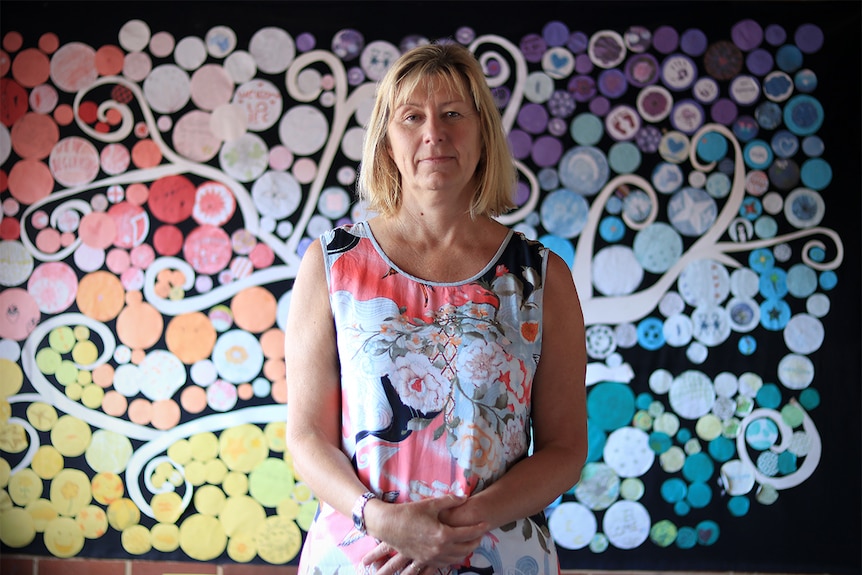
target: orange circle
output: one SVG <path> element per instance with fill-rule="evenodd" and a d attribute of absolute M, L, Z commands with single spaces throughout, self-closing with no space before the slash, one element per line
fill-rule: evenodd
<path fill-rule="evenodd" d="M 98 366 L 93 370 L 92 374 L 93 382 L 100 387 L 107 388 L 112 386 L 115 369 L 109 364 L 105 363 Z"/>
<path fill-rule="evenodd" d="M 144 139 L 137 142 L 133 147 L 131 153 L 132 160 L 136 167 L 143 169 L 156 166 L 161 162 L 162 156 L 161 152 L 156 143 L 149 139 Z"/>
<path fill-rule="evenodd" d="M 237 386 L 237 392 L 238 398 L 245 401 L 250 400 L 253 396 L 253 385 L 249 383 L 243 383 Z"/>
<path fill-rule="evenodd" d="M 184 410 L 189 413 L 196 414 L 201 412 L 207 407 L 207 399 L 206 392 L 201 386 L 192 385 L 187 387 L 182 391 L 180 401 Z"/>
<path fill-rule="evenodd" d="M 164 399 L 153 402 L 152 407 L 152 424 L 156 429 L 165 430 L 175 427 L 180 421 L 181 412 L 180 407 L 174 399 Z"/>
<path fill-rule="evenodd" d="M 141 398 L 137 398 L 130 403 L 128 409 L 128 415 L 131 421 L 139 425 L 146 425 L 150 424 L 152 418 L 153 412 L 152 404 L 148 400 Z"/>
<path fill-rule="evenodd" d="M 143 205 L 147 201 L 149 194 L 149 190 L 145 184 L 139 183 L 132 183 L 126 189 L 126 200 L 135 205 Z"/>
<path fill-rule="evenodd" d="M 266 330 L 260 337 L 260 344 L 265 358 L 280 359 L 284 359 L 284 354 L 285 334 L 281 329 L 277 328 Z"/>
<path fill-rule="evenodd" d="M 79 236 L 83 244 L 101 250 L 108 248 L 113 244 L 117 234 L 117 228 L 115 220 L 108 213 L 95 211 L 84 215 L 81 219 L 79 226 Z"/>
<path fill-rule="evenodd" d="M 157 343 L 162 336 L 164 321 L 162 314 L 150 304 L 145 302 L 129 304 L 122 310 L 117 318 L 116 327 L 116 333 L 120 341 L 132 349 L 148 349 Z"/>
<path fill-rule="evenodd" d="M 241 291 L 234 296 L 230 306 L 237 326 L 252 333 L 261 333 L 274 325 L 278 306 L 275 296 L 268 289 L 258 286 L 254 286 Z"/>
<path fill-rule="evenodd" d="M 39 49 L 48 54 L 54 53 L 59 47 L 59 37 L 55 33 L 49 32 L 44 34 L 39 38 L 38 45 Z"/>
<path fill-rule="evenodd" d="M 133 349 L 131 355 L 130 360 L 132 364 L 136 365 L 140 365 L 146 357 L 146 352 L 142 349 Z"/>
<path fill-rule="evenodd" d="M 284 378 L 286 374 L 286 366 L 283 359 L 269 359 L 264 362 L 262 372 L 265 377 L 271 381 Z"/>
<path fill-rule="evenodd" d="M 55 108 L 54 113 L 54 118 L 60 126 L 68 126 L 73 121 L 74 117 L 74 112 L 71 106 L 67 104 L 60 104 Z"/>
<path fill-rule="evenodd" d="M 201 312 L 192 312 L 178 315 L 170 320 L 165 331 L 165 342 L 168 350 L 178 357 L 183 363 L 190 365 L 196 362 L 210 357 L 217 338 L 215 329 L 207 316 Z"/>
<path fill-rule="evenodd" d="M 55 120 L 51 116 L 32 112 L 24 115 L 12 126 L 11 135 L 12 147 L 21 158 L 40 160 L 48 157 L 53 147 L 59 140 L 59 128 Z"/>
<path fill-rule="evenodd" d="M 102 409 L 107 414 L 114 417 L 119 417 L 125 414 L 128 407 L 128 403 L 127 398 L 115 390 L 108 390 L 105 394 L 102 400 Z"/>
<path fill-rule="evenodd" d="M 124 295 L 125 291 L 119 278 L 108 271 L 100 270 L 86 275 L 80 280 L 76 300 L 79 310 L 84 314 L 98 321 L 104 322 L 116 318 L 122 309 L 124 301 Z"/>
<path fill-rule="evenodd" d="M 272 382 L 271 394 L 274 401 L 280 404 L 286 404 L 288 399 L 288 392 L 286 383 L 286 379 L 282 378 L 282 379 Z"/>
<path fill-rule="evenodd" d="M 46 82 L 50 76 L 50 61 L 46 54 L 35 48 L 30 48 L 22 51 L 16 55 L 12 63 L 12 74 L 13 78 L 26 88 L 32 88 Z"/>
<path fill-rule="evenodd" d="M 95 66 L 98 73 L 103 76 L 118 75 L 122 72 L 124 63 L 124 53 L 119 47 L 112 45 L 106 45 L 101 47 L 96 51 L 95 60 Z"/>
<path fill-rule="evenodd" d="M 19 50 L 23 44 L 23 38 L 22 34 L 16 31 L 9 31 L 3 38 L 2 44 L 3 48 L 9 52 L 15 52 Z"/>
<path fill-rule="evenodd" d="M 47 197 L 54 188 L 54 179 L 48 167 L 44 162 L 38 160 L 22 159 L 13 165 L 8 178 L 10 192 L 14 198 L 23 204 L 33 204 Z"/>

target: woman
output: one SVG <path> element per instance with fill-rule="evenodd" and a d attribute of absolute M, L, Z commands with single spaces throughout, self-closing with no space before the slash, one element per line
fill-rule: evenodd
<path fill-rule="evenodd" d="M 322 502 L 300 557 L 300 573 L 452 574 L 459 573 L 560 572 L 542 509 L 577 482 L 587 452 L 584 378 L 586 364 L 583 317 L 569 268 L 557 255 L 492 219 L 510 208 L 516 176 L 500 118 L 479 64 L 468 49 L 451 42 L 416 47 L 396 61 L 381 82 L 367 131 L 358 189 L 376 217 L 331 231 L 307 248 L 293 290 L 285 344 L 289 392 L 287 441 L 297 472 Z"/>

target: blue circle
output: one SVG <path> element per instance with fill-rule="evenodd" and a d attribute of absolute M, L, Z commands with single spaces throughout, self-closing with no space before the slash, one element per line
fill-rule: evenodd
<path fill-rule="evenodd" d="M 760 274 L 773 267 L 775 263 L 775 258 L 773 253 L 767 248 L 757 248 L 750 253 L 748 263 L 752 270 Z"/>
<path fill-rule="evenodd" d="M 661 497 L 668 503 L 675 503 L 682 500 L 686 497 L 688 489 L 686 482 L 679 478 L 670 478 L 663 482 L 660 488 Z"/>
<path fill-rule="evenodd" d="M 805 186 L 814 190 L 822 190 L 828 186 L 831 182 L 833 173 L 830 164 L 821 158 L 812 158 L 805 161 L 802 166 L 800 173 L 802 181 Z"/>
<path fill-rule="evenodd" d="M 606 156 L 601 150 L 588 146 L 577 146 L 566 151 L 560 160 L 558 169 L 561 182 L 567 188 L 572 191 L 585 196 L 591 196 L 597 193 L 608 180 L 610 170 Z"/>
<path fill-rule="evenodd" d="M 791 310 L 789 304 L 785 301 L 781 299 L 767 299 L 761 303 L 760 310 L 761 315 L 760 320 L 761 325 L 768 330 L 777 331 L 782 330 L 787 324 L 791 317 Z"/>
<path fill-rule="evenodd" d="M 540 208 L 540 213 L 543 227 L 552 234 L 567 238 L 571 238 L 580 234 L 586 224 L 589 210 L 589 204 L 583 196 L 570 189 L 562 188 L 545 195 Z"/>
<path fill-rule="evenodd" d="M 777 130 L 773 136 L 770 143 L 775 155 L 781 158 L 791 158 L 796 154 L 799 148 L 799 138 L 788 130 Z"/>
<path fill-rule="evenodd" d="M 728 150 L 728 143 L 726 138 L 721 134 L 717 132 L 705 132 L 699 139 L 696 145 L 696 152 L 701 159 L 706 162 L 715 162 L 725 157 Z"/>
<path fill-rule="evenodd" d="M 774 156 L 772 149 L 764 140 L 756 139 L 747 143 L 743 150 L 743 157 L 746 165 L 753 169 L 765 169 L 772 163 Z"/>
<path fill-rule="evenodd" d="M 537 176 L 541 190 L 548 191 L 555 189 L 559 187 L 559 179 L 557 171 L 552 168 L 543 168 L 538 172 Z"/>
<path fill-rule="evenodd" d="M 558 21 L 550 21 L 542 28 L 542 36 L 548 46 L 555 47 L 564 45 L 568 42 L 570 32 L 568 26 L 562 22 Z"/>
<path fill-rule="evenodd" d="M 719 436 L 708 443 L 708 451 L 711 457 L 719 462 L 726 462 L 732 459 L 736 454 L 736 447 L 735 442 L 728 438 L 723 436 Z"/>
<path fill-rule="evenodd" d="M 687 457 L 682 468 L 682 475 L 688 480 L 692 482 L 704 482 L 711 478 L 715 470 L 713 461 L 705 452 L 698 452 Z"/>
<path fill-rule="evenodd" d="M 779 126 L 782 120 L 782 112 L 780 107 L 775 102 L 767 101 L 758 105 L 755 109 L 754 116 L 759 126 L 767 130 L 774 130 Z"/>
<path fill-rule="evenodd" d="M 679 528 L 677 535 L 676 544 L 680 549 L 691 549 L 695 547 L 697 543 L 697 533 L 694 528 L 687 526 L 683 526 Z"/>
<path fill-rule="evenodd" d="M 776 63 L 779 69 L 789 73 L 797 71 L 801 66 L 803 62 L 803 56 L 801 51 L 794 45 L 787 44 L 780 47 L 776 54 Z"/>
<path fill-rule="evenodd" d="M 819 136 L 812 135 L 805 137 L 802 141 L 802 149 L 805 154 L 810 157 L 818 157 L 822 155 L 825 149 L 825 145 L 823 141 Z"/>
<path fill-rule="evenodd" d="M 684 176 L 681 168 L 679 165 L 667 162 L 661 162 L 654 167 L 651 176 L 651 180 L 654 186 L 659 193 L 669 194 L 679 189 L 684 182 Z"/>
<path fill-rule="evenodd" d="M 635 412 L 635 397 L 630 387 L 625 384 L 614 382 L 604 382 L 594 385 L 587 397 L 587 409 L 591 422 L 604 431 L 613 431 L 629 424 Z"/>
<path fill-rule="evenodd" d="M 663 332 L 663 322 L 657 318 L 649 317 L 641 321 L 637 326 L 638 343 L 645 349 L 652 351 L 659 349 L 665 344 L 665 340 Z"/>
<path fill-rule="evenodd" d="M 762 204 L 759 198 L 751 196 L 746 196 L 741 203 L 739 209 L 739 215 L 751 221 L 756 220 L 762 213 Z"/>
<path fill-rule="evenodd" d="M 540 237 L 539 240 L 543 245 L 562 258 L 570 268 L 574 266 L 575 249 L 572 243 L 566 239 L 555 235 L 546 234 Z"/>
<path fill-rule="evenodd" d="M 719 525 L 715 521 L 709 520 L 704 520 L 697 524 L 695 531 L 697 535 L 698 543 L 702 545 L 712 545 L 718 540 L 720 533 Z"/>
<path fill-rule="evenodd" d="M 738 349 L 743 355 L 748 356 L 752 355 L 756 351 L 757 347 L 757 343 L 755 338 L 750 335 L 745 335 L 740 338 L 738 345 Z"/>
<path fill-rule="evenodd" d="M 727 507 L 730 514 L 736 517 L 740 517 L 745 516 L 749 512 L 751 503 L 747 497 L 741 496 L 735 496 L 728 499 Z"/>
<path fill-rule="evenodd" d="M 694 482 L 689 486 L 687 500 L 692 508 L 700 509 L 706 507 L 710 502 L 712 498 L 712 490 L 706 483 L 700 482 Z"/>
<path fill-rule="evenodd" d="M 733 123 L 732 129 L 735 136 L 742 142 L 747 142 L 752 140 L 758 135 L 759 129 L 759 125 L 755 118 L 745 115 L 747 116 L 739 116 Z"/>
<path fill-rule="evenodd" d="M 757 392 L 755 398 L 758 404 L 762 407 L 770 409 L 774 409 L 781 405 L 782 398 L 780 389 L 774 383 L 766 383 Z"/>
<path fill-rule="evenodd" d="M 765 299 L 775 298 L 775 299 L 784 297 L 788 293 L 787 280 L 787 272 L 780 268 L 773 267 L 759 275 L 759 292 Z"/>
<path fill-rule="evenodd" d="M 819 83 L 816 75 L 812 70 L 804 69 L 797 72 L 794 77 L 794 83 L 798 91 L 802 93 L 809 93 L 814 91 Z"/>
<path fill-rule="evenodd" d="M 792 133 L 803 136 L 815 133 L 821 126 L 823 121 L 824 115 L 823 107 L 819 101 L 811 96 L 803 94 L 792 97 L 785 106 L 783 116 L 784 121 Z"/>
<path fill-rule="evenodd" d="M 599 233 L 602 239 L 609 243 L 614 243 L 619 241 L 624 237 L 626 230 L 626 226 L 621 218 L 612 215 L 604 217 L 599 224 Z"/>
<path fill-rule="evenodd" d="M 822 272 L 819 279 L 819 283 L 822 288 L 827 291 L 833 289 L 837 284 L 837 274 L 830 270 Z"/>

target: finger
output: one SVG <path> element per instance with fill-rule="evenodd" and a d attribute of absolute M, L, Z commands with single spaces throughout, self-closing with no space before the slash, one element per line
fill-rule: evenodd
<path fill-rule="evenodd" d="M 369 552 L 363 557 L 362 561 L 365 566 L 370 565 L 378 561 L 388 558 L 393 554 L 393 549 L 387 544 L 381 541 L 373 550 Z"/>

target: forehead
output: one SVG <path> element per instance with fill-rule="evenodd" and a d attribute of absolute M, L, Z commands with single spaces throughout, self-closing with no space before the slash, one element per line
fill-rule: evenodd
<path fill-rule="evenodd" d="M 409 103 L 425 102 L 431 94 L 444 93 L 447 101 L 461 100 L 467 102 L 472 101 L 467 81 L 459 75 L 447 73 L 442 71 L 426 76 L 421 76 L 417 74 L 403 78 L 396 89 L 391 102 L 393 108 Z"/>

